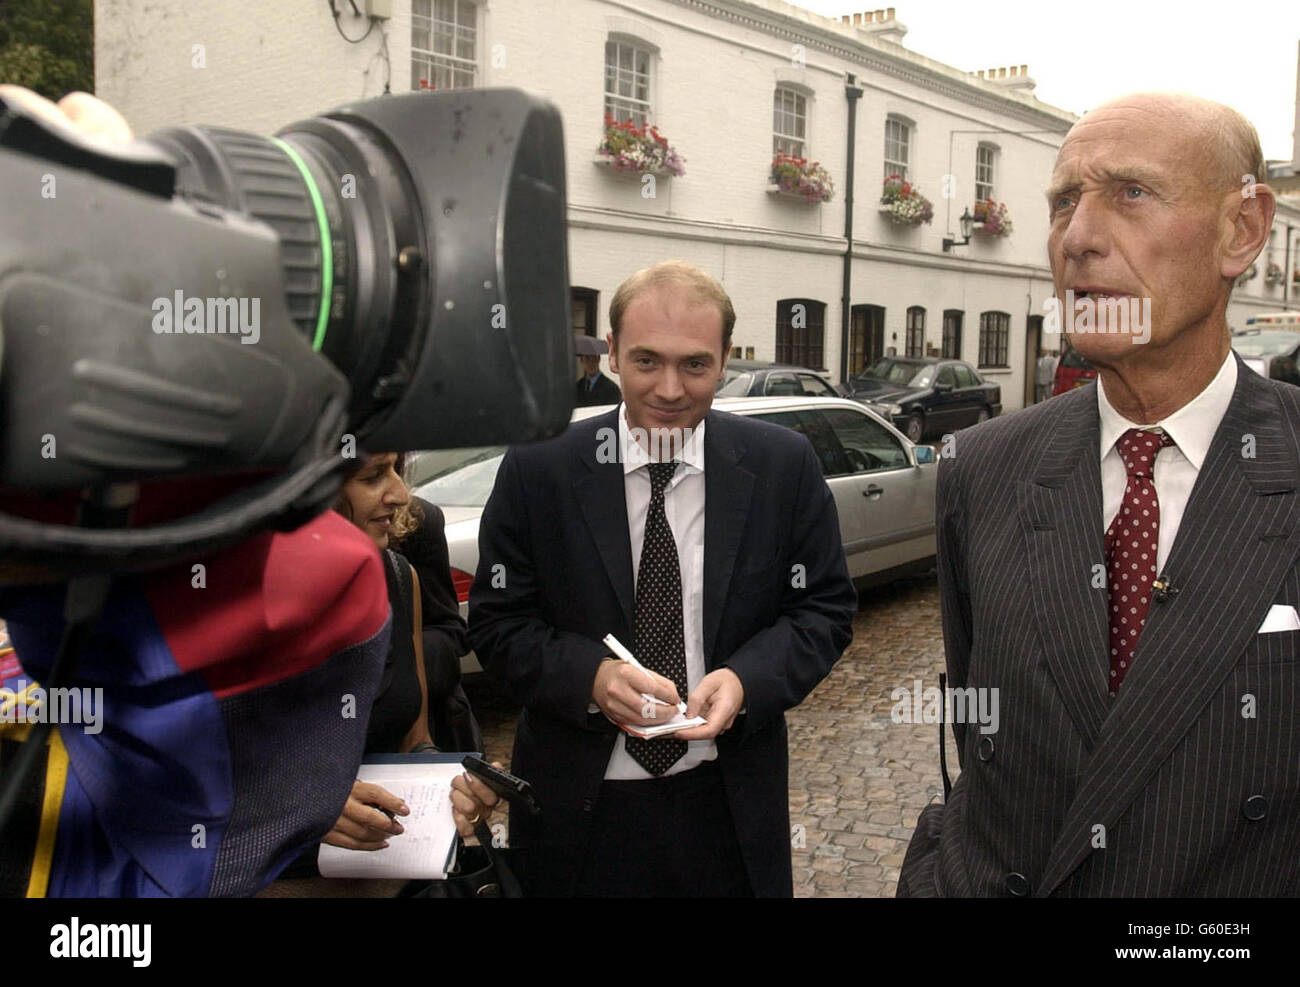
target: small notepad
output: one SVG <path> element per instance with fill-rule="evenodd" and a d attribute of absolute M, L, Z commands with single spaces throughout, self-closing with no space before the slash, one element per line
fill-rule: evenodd
<path fill-rule="evenodd" d="M 661 724 L 645 727 L 613 721 L 626 733 L 644 739 L 650 739 L 675 733 L 682 730 L 706 724 L 707 720 L 698 716 L 688 718 L 683 714 L 677 711 L 672 718 Z"/>
<path fill-rule="evenodd" d="M 327 844 L 319 845 L 318 867 L 322 876 L 333 878 L 392 878 L 442 880 L 455 865 L 458 842 L 450 798 L 451 781 L 464 770 L 461 764 L 464 753 L 377 755 L 365 759 L 356 776 L 361 781 L 377 784 L 403 800 L 411 811 L 409 815 L 396 817 L 405 830 L 402 834 L 388 837 L 389 847 L 378 850 L 351 850 Z"/>

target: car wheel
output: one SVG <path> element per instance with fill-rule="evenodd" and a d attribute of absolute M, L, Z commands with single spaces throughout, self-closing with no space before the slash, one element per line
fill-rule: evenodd
<path fill-rule="evenodd" d="M 990 417 L 989 408 L 985 407 L 980 409 L 979 409 L 975 423 L 978 424 L 987 421 Z"/>
<path fill-rule="evenodd" d="M 909 440 L 915 443 L 920 443 L 924 435 L 924 423 L 920 413 L 911 413 L 906 422 L 905 433 Z"/>

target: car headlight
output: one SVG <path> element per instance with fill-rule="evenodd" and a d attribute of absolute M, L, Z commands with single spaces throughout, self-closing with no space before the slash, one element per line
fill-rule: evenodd
<path fill-rule="evenodd" d="M 896 416 L 902 414 L 902 409 L 900 405 L 892 403 L 886 403 L 882 402 L 873 405 L 879 412 L 887 416 Z"/>

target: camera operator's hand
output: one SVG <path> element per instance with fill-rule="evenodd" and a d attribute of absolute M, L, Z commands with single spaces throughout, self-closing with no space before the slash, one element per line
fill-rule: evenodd
<path fill-rule="evenodd" d="M 65 96 L 56 104 L 29 89 L 9 84 L 0 84 L 0 98 L 19 104 L 53 124 L 60 126 L 70 126 L 84 135 L 100 137 L 117 142 L 126 142 L 132 139 L 130 127 L 118 111 L 98 98 L 85 92 L 73 92 Z"/>
<path fill-rule="evenodd" d="M 330 832 L 324 838 L 322 842 L 352 850 L 376 850 L 385 847 L 389 836 L 400 834 L 405 830 L 397 819 L 388 817 L 382 809 L 399 816 L 409 814 L 410 810 L 401 799 L 376 784 L 356 781 L 340 817 Z"/>

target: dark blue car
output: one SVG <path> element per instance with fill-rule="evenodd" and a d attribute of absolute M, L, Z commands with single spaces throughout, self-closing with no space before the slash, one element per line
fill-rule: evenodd
<path fill-rule="evenodd" d="M 919 442 L 928 437 L 942 435 L 998 415 L 1001 410 L 1000 386 L 986 381 L 968 364 L 959 360 L 913 357 L 886 357 L 878 360 L 861 373 L 838 386 L 842 394 L 869 405 L 889 420 L 913 442 Z"/>

